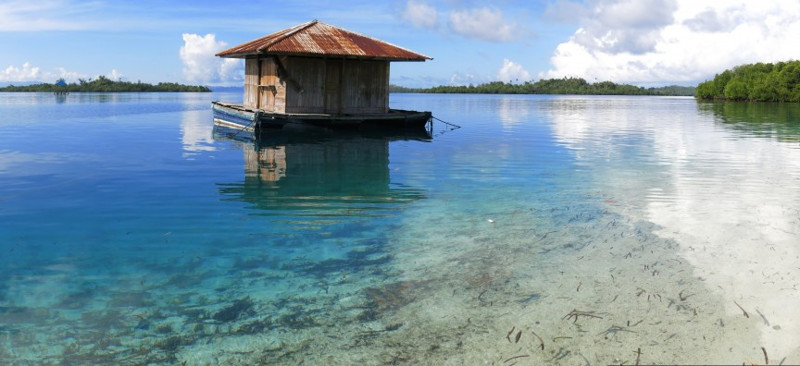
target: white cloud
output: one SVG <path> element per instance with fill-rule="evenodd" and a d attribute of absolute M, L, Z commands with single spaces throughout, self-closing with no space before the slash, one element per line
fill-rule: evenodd
<path fill-rule="evenodd" d="M 416 27 L 425 28 L 435 28 L 437 25 L 437 20 L 438 14 L 435 8 L 423 2 L 414 0 L 409 0 L 402 14 L 402 18 Z"/>
<path fill-rule="evenodd" d="M 113 81 L 120 81 L 124 75 L 120 73 L 115 69 L 111 69 L 113 70 L 108 74 L 105 76 L 109 79 Z"/>
<path fill-rule="evenodd" d="M 744 0 L 723 2 L 686 0 L 664 1 L 650 0 L 642 2 L 630 0 L 595 1 L 580 22 L 581 26 L 568 41 L 560 44 L 551 59 L 553 69 L 539 75 L 548 78 L 569 76 L 582 77 L 591 81 L 598 80 L 639 83 L 654 82 L 695 82 L 709 78 L 725 69 L 744 63 L 773 62 L 798 58 L 800 54 L 800 3 L 795 0 L 779 0 L 767 2 L 753 2 Z"/>
<path fill-rule="evenodd" d="M 504 58 L 503 65 L 498 73 L 498 80 L 505 82 L 520 82 L 529 81 L 531 78 L 531 74 L 521 66 L 521 65 Z"/>
<path fill-rule="evenodd" d="M 18 67 L 11 65 L 4 70 L 0 73 L 0 81 L 33 81 L 38 79 L 40 74 L 40 68 L 31 66 L 27 61 L 22 67 Z"/>
<path fill-rule="evenodd" d="M 85 78 L 86 75 L 71 71 L 69 71 L 62 67 L 58 67 L 53 71 L 44 71 L 39 67 L 31 65 L 28 61 L 18 67 L 11 65 L 0 71 L 0 82 L 55 82 L 57 79 L 62 78 L 68 81 L 73 81 L 79 78 Z"/>
<path fill-rule="evenodd" d="M 595 7 L 585 15 L 582 29 L 574 34 L 572 40 L 590 50 L 600 50 L 610 52 L 628 52 L 637 54 L 651 51 L 657 43 L 660 29 L 672 23 L 672 16 L 677 5 L 675 0 L 614 0 L 597 3 Z"/>
<path fill-rule="evenodd" d="M 592 17 L 598 22 L 607 26 L 626 30 L 631 29 L 651 29 L 670 24 L 672 21 L 672 13 L 676 10 L 677 4 L 676 0 L 616 0 L 600 2 L 597 6 Z"/>
<path fill-rule="evenodd" d="M 520 27 L 514 23 L 505 20 L 501 10 L 494 8 L 476 8 L 476 9 L 456 11 L 451 11 L 449 16 L 450 26 L 454 32 L 468 38 L 494 42 L 506 42 L 518 39 L 522 36 Z"/>
<path fill-rule="evenodd" d="M 86 78 L 87 75 L 72 71 L 69 71 L 62 67 L 58 67 L 56 70 L 55 75 L 58 75 L 54 78 L 57 79 L 62 78 L 68 81 L 75 81 L 81 78 Z M 48 78 L 44 80 L 51 80 Z"/>
<path fill-rule="evenodd" d="M 466 72 L 462 73 L 455 73 L 451 75 L 448 81 L 448 85 L 466 85 L 470 84 L 475 85 L 481 84 L 492 81 L 491 79 L 485 76 L 475 74 L 471 72 Z"/>
<path fill-rule="evenodd" d="M 180 57 L 184 65 L 183 72 L 184 78 L 189 81 L 198 82 L 214 83 L 234 81 L 242 79 L 242 61 L 238 59 L 222 58 L 215 56 L 215 53 L 225 49 L 227 45 L 225 42 L 216 40 L 214 34 L 206 34 L 204 37 L 196 34 L 183 33 L 184 44 L 180 49 Z"/>
<path fill-rule="evenodd" d="M 713 32 L 730 31 L 736 24 L 735 20 L 736 16 L 732 14 L 729 14 L 728 18 L 722 17 L 715 9 L 707 8 L 705 10 L 699 13 L 693 18 L 685 20 L 683 23 L 693 31 L 702 32 Z"/>

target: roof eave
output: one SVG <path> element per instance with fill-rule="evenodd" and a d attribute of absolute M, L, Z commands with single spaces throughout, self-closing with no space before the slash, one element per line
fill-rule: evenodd
<path fill-rule="evenodd" d="M 225 58 L 246 58 L 249 56 L 270 56 L 274 55 L 289 56 L 319 57 L 326 58 L 341 58 L 352 59 L 375 60 L 383 60 L 393 62 L 423 62 L 429 60 L 433 60 L 433 58 L 426 56 L 409 58 L 393 57 L 375 57 L 365 56 L 363 57 L 355 55 L 341 55 L 302 53 L 280 52 L 261 52 L 255 53 L 251 52 L 237 53 L 218 53 L 214 56 Z"/>
<path fill-rule="evenodd" d="M 219 53 L 215 54 L 216 57 L 229 58 L 246 58 L 247 56 L 254 55 L 256 55 L 252 53 Z"/>

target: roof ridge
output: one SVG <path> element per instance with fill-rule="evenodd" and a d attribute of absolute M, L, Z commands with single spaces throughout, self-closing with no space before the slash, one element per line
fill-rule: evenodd
<path fill-rule="evenodd" d="M 278 43 L 290 37 L 300 31 L 308 28 L 316 24 L 321 23 L 316 19 L 313 20 L 296 26 L 295 26 L 283 35 L 261 46 L 256 49 L 257 52 L 261 52 Z"/>

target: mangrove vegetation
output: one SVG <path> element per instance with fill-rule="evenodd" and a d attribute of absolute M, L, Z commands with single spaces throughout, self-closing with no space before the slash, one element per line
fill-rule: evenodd
<path fill-rule="evenodd" d="M 589 83 L 583 78 L 563 78 L 561 79 L 542 79 L 535 82 L 530 81 L 519 84 L 506 83 L 498 81 L 478 85 L 454 86 L 438 86 L 430 88 L 408 88 L 394 85 L 390 85 L 390 92 L 437 93 L 459 93 L 464 94 L 468 93 L 483 94 L 564 94 L 587 95 L 646 95 L 691 96 L 695 94 L 695 87 L 671 86 L 645 88 L 627 84 L 618 84 L 608 81 Z"/>
<path fill-rule="evenodd" d="M 52 84 L 45 83 L 22 86 L 16 86 L 12 85 L 4 87 L 0 87 L 0 92 L 52 92 L 59 93 L 82 92 L 212 92 L 207 86 L 194 86 L 168 82 L 162 82 L 154 85 L 140 82 L 114 81 L 103 76 L 97 78 L 92 80 L 79 79 L 77 83 L 66 83 L 64 79 L 59 79 L 56 83 Z"/>
<path fill-rule="evenodd" d="M 696 89 L 695 98 L 702 100 L 760 101 L 767 102 L 800 102 L 800 61 L 788 61 L 790 62 L 766 63 L 760 63 L 740 65 L 716 75 L 713 80 L 709 80 L 699 84 Z"/>

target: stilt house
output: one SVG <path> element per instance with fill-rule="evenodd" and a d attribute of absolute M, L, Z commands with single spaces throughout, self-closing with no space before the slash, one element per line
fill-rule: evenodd
<path fill-rule="evenodd" d="M 289 114 L 304 113 L 320 113 L 336 115 L 353 114 L 365 115 L 389 113 L 389 77 L 391 61 L 424 61 L 431 58 L 379 40 L 313 20 L 219 52 L 218 57 L 245 58 L 244 107 L 271 113 Z"/>

